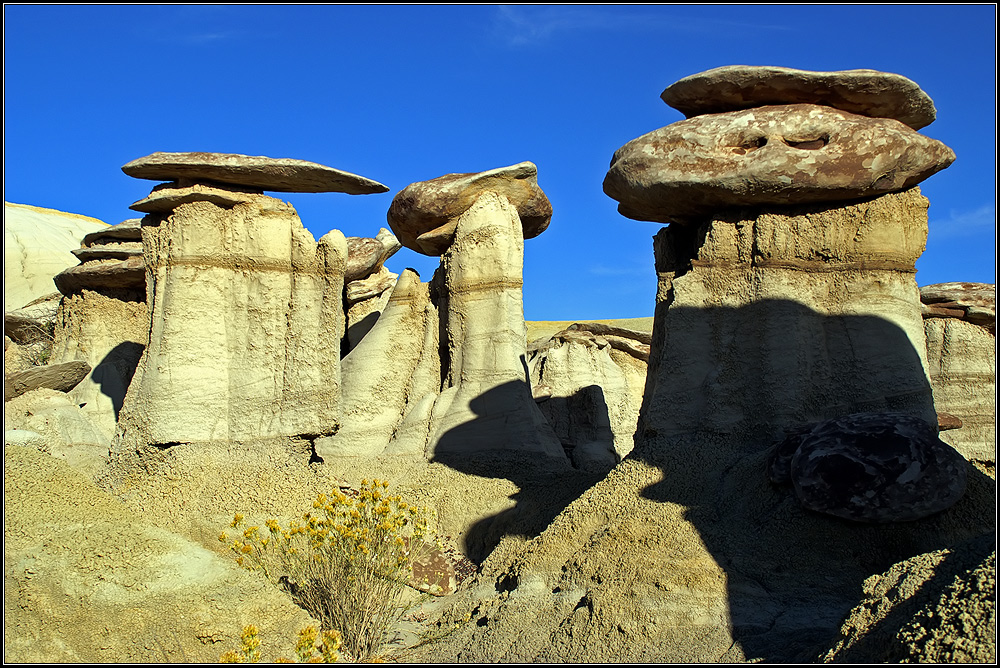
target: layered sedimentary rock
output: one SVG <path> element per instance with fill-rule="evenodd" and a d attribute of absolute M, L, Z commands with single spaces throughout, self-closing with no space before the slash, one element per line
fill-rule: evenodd
<path fill-rule="evenodd" d="M 123 432 L 127 441 L 156 444 L 185 443 L 218 440 L 248 440 L 283 435 L 318 435 L 335 431 L 338 420 L 339 339 L 343 328 L 342 296 L 346 243 L 342 234 L 334 230 L 316 243 L 290 206 L 263 195 L 227 210 L 209 202 L 186 203 L 166 217 L 147 216 L 143 228 L 151 324 L 150 337 L 127 400 Z"/>
<path fill-rule="evenodd" d="M 76 265 L 78 261 L 72 254 L 73 250 L 79 248 L 82 238 L 89 233 L 107 228 L 107 223 L 89 217 L 45 208 L 4 202 L 4 294 L 5 310 L 15 310 L 35 299 L 52 293 L 55 289 L 52 279 L 56 274 L 69 267 Z"/>
<path fill-rule="evenodd" d="M 767 100 L 773 106 L 695 118 L 675 124 L 687 129 L 674 144 L 649 135 L 616 155 L 604 191 L 620 200 L 622 214 L 671 224 L 653 238 L 658 291 L 645 394 L 632 451 L 602 480 L 569 505 L 542 534 L 516 553 L 483 566 L 483 592 L 464 611 L 479 619 L 447 643 L 464 661 L 490 657 L 492 651 L 514 661 L 790 661 L 831 636 L 855 601 L 851 599 L 863 579 L 884 565 L 993 524 L 991 481 L 971 472 L 967 492 L 950 508 L 909 526 L 894 523 L 864 528 L 802 509 L 793 492 L 773 486 L 764 475 L 768 450 L 787 428 L 861 412 L 897 412 L 935 424 L 914 262 L 925 249 L 927 202 L 912 185 L 948 162 L 948 149 L 934 149 L 946 158 L 927 172 L 916 159 L 913 181 L 901 170 L 930 144 L 897 121 L 880 121 L 810 104 L 826 100 L 819 91 L 816 98 Z M 719 183 L 738 174 L 769 148 L 805 157 L 765 161 L 774 176 L 754 190 Z M 731 114 L 762 133 L 749 146 L 697 132 L 721 124 Z M 695 190 L 656 188 L 684 179 L 684 170 L 660 174 L 658 165 L 671 165 L 673 149 L 693 159 L 686 177 L 704 182 L 711 198 Z M 797 199 L 797 184 L 850 182 L 860 172 L 858 190 Z M 767 133 L 766 117 L 805 131 L 815 119 L 838 119 L 821 134 Z M 717 155 L 703 163 L 688 145 L 713 147 Z M 824 150 L 839 155 L 828 177 L 820 167 Z M 863 128 L 853 149 L 839 125 Z M 880 143 L 900 149 L 897 156 L 872 150 Z M 625 171 L 617 164 L 626 153 L 636 161 Z M 646 159 L 660 152 L 661 163 Z"/>
<path fill-rule="evenodd" d="M 146 305 L 146 278 L 139 219 L 131 219 L 86 235 L 80 248 L 73 251 L 81 264 L 67 269 L 54 278 L 63 295 L 56 321 L 52 358 L 54 362 L 84 361 L 93 369 L 69 394 L 110 443 L 127 389 L 149 336 L 149 320 Z"/>
<path fill-rule="evenodd" d="M 901 75 L 870 70 L 852 70 L 832 72 L 819 72 L 777 67 L 736 65 L 720 67 L 683 78 L 665 89 L 661 95 L 664 102 L 685 114 L 688 118 L 703 114 L 712 114 L 768 105 L 803 103 L 823 105 L 866 116 L 895 119 L 917 130 L 933 122 L 937 114 L 931 98 L 913 81 Z"/>
<path fill-rule="evenodd" d="M 167 446 L 214 441 L 251 441 L 288 436 L 309 440 L 334 433 L 339 423 L 340 375 L 340 341 L 344 329 L 343 292 L 348 251 L 345 237 L 335 229 L 316 242 L 290 206 L 259 191 L 382 193 L 387 188 L 366 178 L 303 161 L 223 154 L 153 154 L 122 167 L 132 177 L 175 180 L 156 188 L 140 207 L 153 211 L 141 221 L 151 325 L 149 338 L 123 409 L 114 450 L 125 457 L 137 445 Z"/>
<path fill-rule="evenodd" d="M 992 284 L 953 282 L 920 287 L 930 376 L 937 411 L 954 416 L 954 427 L 941 437 L 970 459 L 995 462 L 996 442 L 996 382 L 995 378 L 996 356 L 996 286 Z"/>
<path fill-rule="evenodd" d="M 596 323 L 576 323 L 547 339 L 529 345 L 528 361 L 534 396 L 542 413 L 552 426 L 577 469 L 610 469 L 632 450 L 634 433 L 645 382 L 649 349 L 649 334 Z"/>
<path fill-rule="evenodd" d="M 319 456 L 387 454 L 432 459 L 454 464 L 494 453 L 525 455 L 547 465 L 565 465 L 567 459 L 554 433 L 532 399 L 526 362 L 526 333 L 521 292 L 524 223 L 517 211 L 552 211 L 537 183 L 534 165 L 525 163 L 476 175 L 453 175 L 410 185 L 396 196 L 387 218 L 403 244 L 428 253 L 427 239 L 433 237 L 444 257 L 432 282 L 422 284 L 414 272 L 403 272 L 374 327 L 344 359 L 344 422 L 339 434 L 316 442 Z M 548 219 L 531 222 L 539 234 Z"/>
<path fill-rule="evenodd" d="M 996 331 L 996 284 L 960 282 L 952 282 L 922 286 L 920 290 L 924 318 L 956 318 L 980 326 L 995 335 Z"/>
<path fill-rule="evenodd" d="M 952 445 L 968 459 L 996 462 L 996 336 L 985 328 L 955 317 L 929 317 L 924 320 L 928 364 L 935 405 L 938 411 L 950 413 L 961 420 L 961 427 L 942 433 L 941 438 Z"/>

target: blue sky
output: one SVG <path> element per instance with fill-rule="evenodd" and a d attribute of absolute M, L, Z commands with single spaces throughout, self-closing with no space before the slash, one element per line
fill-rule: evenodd
<path fill-rule="evenodd" d="M 775 6 L 710 5 L 314 6 L 88 6 L 4 5 L 4 200 L 90 215 L 113 224 L 137 215 L 126 207 L 147 194 L 155 182 L 131 179 L 119 170 L 124 163 L 156 151 L 215 151 L 309 160 L 378 180 L 391 189 L 382 195 L 287 194 L 315 238 L 336 227 L 349 236 L 375 236 L 394 194 L 410 183 L 454 172 L 476 172 L 529 160 L 538 165 L 539 182 L 554 206 L 550 229 L 525 244 L 525 316 L 532 321 L 652 316 L 655 292 L 651 239 L 659 225 L 624 219 L 600 188 L 613 152 L 627 141 L 684 118 L 658 98 L 664 88 L 682 77 L 726 64 L 772 65 L 822 71 L 867 68 L 903 74 L 918 83 L 935 101 L 939 120 L 920 131 L 952 147 L 957 162 L 920 185 L 931 204 L 928 249 L 917 265 L 919 285 L 956 280 L 996 282 L 996 9 L 995 5 Z M 428 281 L 438 261 L 403 249 L 386 264 L 395 272 L 410 265 Z"/>

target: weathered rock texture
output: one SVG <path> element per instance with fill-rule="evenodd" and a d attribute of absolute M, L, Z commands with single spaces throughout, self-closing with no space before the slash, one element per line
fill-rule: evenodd
<path fill-rule="evenodd" d="M 604 192 L 620 202 L 619 213 L 633 219 L 667 223 L 701 217 L 725 207 L 839 201 L 869 197 L 909 188 L 951 164 L 955 157 L 950 148 L 893 120 L 869 118 L 814 104 L 801 104 L 763 107 L 698 117 L 675 123 L 631 141 L 616 152 L 604 182 Z"/>
<path fill-rule="evenodd" d="M 44 208 L 4 202 L 4 293 L 5 311 L 18 309 L 34 299 L 50 294 L 55 290 L 52 279 L 59 272 L 78 263 L 71 251 L 80 247 L 81 240 L 86 234 L 106 228 L 107 224 L 93 218 Z"/>
<path fill-rule="evenodd" d="M 960 282 L 951 282 L 920 287 L 924 318 L 957 318 L 980 326 L 995 335 L 996 331 L 996 284 L 991 284 Z"/>
<path fill-rule="evenodd" d="M 918 555 L 894 565 L 887 571 L 868 578 L 863 585 L 863 600 L 851 612 L 831 646 L 811 661 L 829 663 L 996 663 L 996 534 L 993 532 L 946 549 Z"/>
<path fill-rule="evenodd" d="M 387 302 L 398 277 L 383 266 L 384 262 L 403 246 L 388 229 L 381 228 L 376 238 L 347 237 L 348 256 L 345 274 L 345 286 L 344 303 L 346 315 L 346 332 L 342 347 L 342 355 L 354 348 L 373 326 Z"/>
<path fill-rule="evenodd" d="M 149 336 L 149 319 L 146 304 L 146 274 L 142 251 L 140 219 L 131 219 L 84 236 L 81 248 L 73 252 L 82 263 L 57 275 L 55 282 L 66 296 L 61 300 L 55 323 L 52 362 L 85 362 L 93 369 L 84 380 L 70 392 L 70 396 L 105 436 L 104 444 L 110 444 L 129 384 Z"/>
<path fill-rule="evenodd" d="M 633 449 L 607 476 L 569 505 L 538 538 L 510 552 L 495 551 L 483 566 L 480 589 L 441 623 L 469 616 L 476 620 L 442 643 L 435 655 L 466 660 L 720 662 L 751 660 L 790 661 L 829 637 L 856 600 L 850 600 L 862 580 L 902 558 L 984 532 L 993 525 L 994 481 L 969 465 L 967 491 L 952 508 L 909 525 L 860 526 L 803 510 L 792 492 L 774 488 L 764 474 L 769 447 L 788 427 L 860 412 L 900 412 L 935 424 L 914 263 L 925 247 L 927 202 L 914 187 L 857 203 L 786 205 L 802 172 L 789 161 L 769 189 L 785 207 L 729 208 L 747 203 L 716 194 L 702 201 L 704 219 L 663 229 L 654 238 L 658 292 L 645 393 Z M 650 176 L 649 184 L 629 172 L 630 188 L 621 199 L 625 215 L 642 206 L 645 219 L 670 221 L 660 208 L 685 205 L 697 196 L 646 197 L 657 182 L 657 168 L 638 160 Z M 872 120 L 803 104 L 797 119 L 830 115 L 862 127 Z M 782 135 L 802 154 L 824 150 L 830 137 Z M 862 146 L 841 146 L 853 170 L 865 170 Z M 902 133 L 907 131 L 895 121 L 875 121 Z M 906 139 L 899 146 L 905 152 L 923 141 Z"/>
<path fill-rule="evenodd" d="M 648 353 L 649 334 L 596 323 L 575 323 L 569 328 L 557 333 L 547 340 L 534 342 L 529 348 L 528 361 L 535 399 L 542 413 L 553 427 L 576 468 L 610 469 L 632 450 L 634 434 L 645 382 Z"/>
<path fill-rule="evenodd" d="M 542 466 L 562 465 L 567 461 L 557 438 L 533 401 L 527 376 L 525 331 L 521 287 L 523 244 L 519 215 L 504 195 L 486 189 L 456 220 L 453 242 L 445 253 L 438 275 L 430 284 L 420 283 L 418 275 L 408 270 L 401 275 L 386 306 L 371 331 L 344 360 L 344 421 L 340 434 L 316 442 L 319 456 L 388 454 L 445 461 L 451 465 L 462 459 L 474 460 L 492 451 L 534 456 Z"/>
<path fill-rule="evenodd" d="M 36 434 L 37 438 L 25 444 L 63 460 L 73 468 L 92 476 L 99 472 L 107 462 L 109 437 L 103 430 L 97 427 L 86 412 L 66 393 L 51 389 L 40 388 L 26 393 L 6 403 L 4 412 L 5 430 L 15 430 L 27 434 Z M 19 442 L 15 439 L 7 442 Z"/>
<path fill-rule="evenodd" d="M 346 243 L 342 234 L 334 230 L 317 243 L 303 226 L 291 206 L 259 194 L 254 200 L 226 209 L 205 201 L 184 204 L 167 216 L 146 216 L 142 228 L 151 324 L 149 341 L 135 375 L 120 418 L 117 448 L 125 453 L 138 444 L 168 445 L 219 440 L 248 440 L 278 436 L 313 437 L 334 432 L 339 421 L 339 342 L 343 326 L 342 298 Z"/>
<path fill-rule="evenodd" d="M 352 194 L 366 194 L 387 192 L 388 188 L 380 183 L 351 173 L 302 160 L 204 152 L 172 153 L 158 152 L 130 162 L 121 168 L 124 173 L 135 178 L 169 181 L 180 180 L 216 182 L 277 192 L 342 192 Z M 192 184 L 179 183 L 181 187 Z"/>
<path fill-rule="evenodd" d="M 909 521 L 926 517 L 951 507 L 964 493 L 967 480 L 965 459 L 952 447 L 938 438 L 935 426 L 905 413 L 883 412 L 852 414 L 796 429 L 780 443 L 768 461 L 768 476 L 773 482 L 793 484 L 796 496 L 807 509 L 858 522 L 886 522 Z"/>
<path fill-rule="evenodd" d="M 347 265 L 345 271 L 345 282 L 349 283 L 356 280 L 363 279 L 379 271 L 385 261 L 399 250 L 402 246 L 396 237 L 387 229 L 381 228 L 375 238 L 357 237 L 347 237 L 348 255 Z"/>
<path fill-rule="evenodd" d="M 69 362 L 34 367 L 5 378 L 4 387 L 5 401 L 35 389 L 46 388 L 65 392 L 70 390 L 78 384 L 91 370 L 88 364 L 81 362 Z"/>
<path fill-rule="evenodd" d="M 542 233 L 548 226 L 552 213 L 551 205 L 537 183 L 537 169 L 533 163 L 523 162 L 514 165 L 478 173 L 449 174 L 428 181 L 411 184 L 395 196 L 387 215 L 388 222 L 404 246 L 421 253 L 433 256 L 442 255 L 450 246 L 455 235 L 458 218 L 486 191 L 492 191 L 504 197 L 516 208 L 522 227 L 523 239 L 532 238 Z"/>
<path fill-rule="evenodd" d="M 901 75 L 870 70 L 852 70 L 832 72 L 807 71 L 788 68 L 737 65 L 720 67 L 683 78 L 662 91 L 661 99 L 690 118 L 702 114 L 712 114 L 768 105 L 805 103 L 825 105 L 860 115 L 895 119 L 917 130 L 935 121 L 936 113 L 932 100 L 916 83 Z"/>
<path fill-rule="evenodd" d="M 936 410 L 956 415 L 961 421 L 961 428 L 941 433 L 941 439 L 953 446 L 967 458 L 992 462 L 996 462 L 996 337 L 985 328 L 954 317 L 928 317 L 924 320 L 928 365 Z"/>

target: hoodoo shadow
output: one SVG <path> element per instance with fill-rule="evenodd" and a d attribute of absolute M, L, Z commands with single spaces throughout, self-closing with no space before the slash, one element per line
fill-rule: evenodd
<path fill-rule="evenodd" d="M 431 460 L 468 475 L 509 480 L 519 489 L 510 498 L 514 506 L 475 523 L 466 533 L 463 546 L 468 557 L 476 563 L 482 563 L 505 536 L 519 535 L 530 539 L 540 534 L 565 507 L 605 475 L 607 471 L 581 471 L 572 469 L 568 461 L 532 452 L 518 451 L 516 443 L 506 450 L 485 450 L 469 455 L 467 445 L 476 442 L 478 433 L 483 440 L 494 440 L 481 435 L 504 427 L 491 416 L 490 406 L 504 406 L 512 392 L 531 393 L 525 381 L 508 381 L 479 395 L 469 403 L 476 418 L 446 432 L 439 440 Z M 595 418 L 607 422 L 607 414 Z"/>
<path fill-rule="evenodd" d="M 91 377 L 95 383 L 99 385 L 101 392 L 111 400 L 116 421 L 117 421 L 124 402 L 125 395 L 137 368 L 145 346 L 134 342 L 127 341 L 117 345 L 111 350 L 105 356 L 92 372 Z"/>
<path fill-rule="evenodd" d="M 861 600 L 863 580 L 909 557 L 951 546 L 995 529 L 995 481 L 969 463 L 967 491 L 957 505 L 920 521 L 861 524 L 802 509 L 791 487 L 775 486 L 766 477 L 766 458 L 784 428 L 859 412 L 905 411 L 918 416 L 933 415 L 933 400 L 919 357 L 906 333 L 895 323 L 876 316 L 824 315 L 789 300 L 765 300 L 737 308 L 673 308 L 658 314 L 643 409 L 639 419 L 635 449 L 626 459 L 637 459 L 662 470 L 662 480 L 639 491 L 645 499 L 684 506 L 684 519 L 695 527 L 711 557 L 726 573 L 731 632 L 746 657 L 768 661 L 815 661 L 818 653 L 829 647 L 848 611 Z M 669 555 L 664 554 L 663 569 L 671 568 Z"/>

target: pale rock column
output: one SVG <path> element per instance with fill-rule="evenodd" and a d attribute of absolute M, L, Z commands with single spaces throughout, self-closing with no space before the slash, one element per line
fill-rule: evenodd
<path fill-rule="evenodd" d="M 526 363 L 526 328 L 523 315 L 522 286 L 523 242 L 520 219 L 507 197 L 486 190 L 458 220 L 454 241 L 442 260 L 448 299 L 447 324 L 449 369 L 435 415 L 437 415 L 432 456 L 471 455 L 486 450 L 507 450 L 537 453 L 559 459 L 565 458 L 558 440 L 531 396 Z"/>
<path fill-rule="evenodd" d="M 137 430 L 141 441 L 157 445 L 331 433 L 336 430 L 339 389 L 339 336 L 343 326 L 342 295 L 346 242 L 341 232 L 332 232 L 316 243 L 288 204 L 261 195 L 254 200 L 226 209 L 207 202 L 186 203 L 164 218 L 146 217 L 143 230 L 152 322 L 150 340 L 125 403 L 128 415 L 122 438 L 132 441 Z"/>

